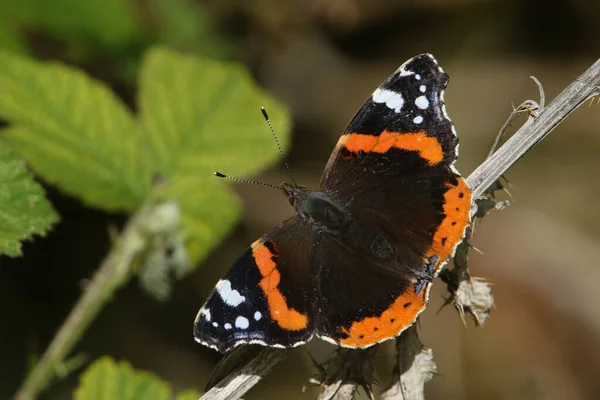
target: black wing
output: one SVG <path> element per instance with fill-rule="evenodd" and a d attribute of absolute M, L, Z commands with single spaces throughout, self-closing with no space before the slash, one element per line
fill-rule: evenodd
<path fill-rule="evenodd" d="M 330 158 L 321 181 L 321 190 L 346 207 L 354 217 L 382 229 L 394 238 L 402 261 L 414 268 L 423 268 L 431 257 L 437 256 L 438 260 L 434 267 L 438 271 L 463 238 L 465 229 L 470 222 L 471 191 L 454 166 L 458 153 L 458 140 L 452 123 L 446 113 L 443 96 L 449 78 L 430 54 L 423 54 L 406 62 L 375 91 L 350 122 Z"/>
<path fill-rule="evenodd" d="M 347 239 L 334 236 L 324 236 L 315 251 L 314 262 L 319 271 L 315 281 L 319 302 L 318 311 L 315 315 L 315 328 L 318 336 L 327 341 L 346 347 L 363 348 L 397 336 L 405 329 L 413 324 L 418 316 L 427 306 L 430 286 L 431 282 L 419 278 L 409 269 L 398 261 L 381 252 L 351 243 Z"/>
<path fill-rule="evenodd" d="M 325 169 L 320 188 L 338 204 L 342 205 L 361 226 L 359 230 L 372 246 L 381 235 L 383 243 L 391 243 L 393 259 L 386 259 L 386 250 L 379 259 L 373 248 L 361 248 L 355 235 L 327 238 L 321 241 L 314 259 L 320 268 L 319 289 L 320 312 L 317 318 L 317 334 L 333 342 L 350 347 L 366 347 L 395 336 L 412 324 L 427 303 L 430 282 L 454 251 L 470 221 L 471 191 L 453 166 L 458 152 L 458 142 L 452 123 L 446 113 L 442 95 L 449 79 L 431 55 L 424 54 L 407 61 L 375 91 L 354 117 L 340 139 Z"/>
<path fill-rule="evenodd" d="M 224 278 L 220 280 L 206 302 L 198 313 L 194 326 L 194 333 L 196 341 L 222 352 L 242 344 L 250 344 L 254 343 L 276 347 L 294 347 L 304 343 L 310 339 L 313 333 L 313 322 L 310 316 L 308 293 L 309 289 L 309 274 L 308 268 L 314 236 L 312 229 L 298 217 L 292 217 L 254 243 L 233 265 Z"/>

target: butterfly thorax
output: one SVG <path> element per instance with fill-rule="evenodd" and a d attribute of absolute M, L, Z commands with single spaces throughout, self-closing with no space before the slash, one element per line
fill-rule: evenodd
<path fill-rule="evenodd" d="M 354 248 L 362 248 L 368 251 L 373 256 L 380 259 L 387 259 L 394 255 L 392 240 L 388 235 L 376 227 L 365 224 L 353 217 L 349 211 L 324 192 L 312 191 L 305 187 L 283 183 L 282 188 L 290 203 L 295 209 L 299 216 L 319 231 L 340 237 L 344 243 Z"/>

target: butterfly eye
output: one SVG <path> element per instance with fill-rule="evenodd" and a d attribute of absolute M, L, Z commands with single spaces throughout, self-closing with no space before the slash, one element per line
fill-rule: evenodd
<path fill-rule="evenodd" d="M 288 201 L 291 206 L 294 207 L 296 202 L 296 198 L 291 196 L 289 198 L 288 196 Z"/>

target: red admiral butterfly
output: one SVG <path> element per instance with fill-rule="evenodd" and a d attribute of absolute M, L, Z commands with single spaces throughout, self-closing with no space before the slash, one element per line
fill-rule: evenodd
<path fill-rule="evenodd" d="M 427 305 L 431 283 L 463 238 L 465 229 L 470 222 L 471 191 L 454 166 L 458 153 L 458 141 L 454 127 L 446 112 L 443 97 L 448 78 L 432 55 L 422 54 L 409 60 L 377 88 L 351 121 L 339 140 L 325 168 L 318 192 L 286 182 L 281 187 L 298 214 L 285 221 L 251 245 L 218 283 L 195 319 L 194 334 L 198 342 L 222 352 L 242 344 L 256 344 L 284 348 L 303 345 L 314 336 L 344 347 L 364 348 L 397 336 L 414 322 Z"/>

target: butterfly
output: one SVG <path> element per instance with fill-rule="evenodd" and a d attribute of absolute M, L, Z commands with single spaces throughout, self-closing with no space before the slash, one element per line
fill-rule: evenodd
<path fill-rule="evenodd" d="M 458 139 L 453 125 L 446 112 L 444 98 L 448 77 L 431 54 L 422 54 L 407 61 L 376 89 L 352 119 L 337 143 L 325 167 L 318 190 L 311 190 L 293 183 L 283 183 L 282 190 L 297 213 L 253 243 L 237 260 L 216 286 L 198 313 L 194 326 L 194 335 L 197 342 L 222 352 L 244 344 L 256 344 L 280 348 L 296 347 L 305 343 L 315 336 L 337 345 L 352 348 L 364 348 L 395 337 L 412 324 L 427 306 L 432 282 L 464 237 L 466 227 L 470 224 L 471 190 L 454 166 L 458 153 Z"/>

